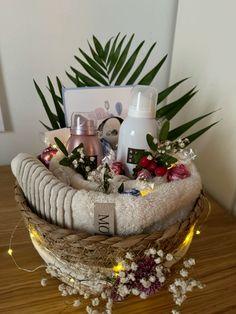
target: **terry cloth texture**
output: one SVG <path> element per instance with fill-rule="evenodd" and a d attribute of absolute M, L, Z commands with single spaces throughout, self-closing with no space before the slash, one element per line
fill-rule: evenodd
<path fill-rule="evenodd" d="M 67 185 L 59 180 L 35 157 L 25 153 L 20 153 L 13 159 L 11 164 L 12 170 L 30 205 L 33 211 L 46 220 L 52 223 L 63 227 L 75 229 L 88 232 L 93 234 L 95 232 L 94 225 L 94 203 L 115 203 L 115 227 L 117 235 L 129 235 L 162 230 L 173 223 L 183 221 L 188 215 L 201 191 L 201 179 L 196 169 L 195 165 L 191 162 L 186 165 L 192 176 L 185 179 L 161 184 L 156 187 L 153 192 L 144 197 L 136 197 L 131 195 L 115 193 L 111 194 L 106 194 L 94 191 L 77 190 Z"/>

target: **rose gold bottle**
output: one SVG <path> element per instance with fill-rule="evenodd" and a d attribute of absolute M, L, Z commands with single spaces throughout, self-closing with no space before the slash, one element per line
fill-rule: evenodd
<path fill-rule="evenodd" d="M 70 154 L 73 149 L 83 142 L 84 148 L 84 152 L 86 156 L 93 157 L 97 160 L 97 166 L 101 164 L 103 155 L 102 150 L 102 146 L 100 141 L 98 138 L 95 126 L 94 120 L 90 119 L 86 117 L 81 113 L 73 112 L 71 120 L 71 135 L 67 143 L 67 149 Z"/>

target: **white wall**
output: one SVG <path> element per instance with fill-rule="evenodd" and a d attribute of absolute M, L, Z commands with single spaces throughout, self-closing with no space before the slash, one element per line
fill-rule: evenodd
<path fill-rule="evenodd" d="M 235 77 L 236 63 L 236 42 L 235 38 L 236 20 L 235 16 L 236 8 L 236 1 L 232 0 L 223 1 L 219 0 L 181 0 L 179 4 L 171 73 L 171 81 L 175 81 L 181 78 L 192 76 L 188 83 L 180 89 L 180 92 L 188 89 L 186 88 L 197 84 L 199 91 L 198 95 L 194 97 L 190 106 L 178 116 L 178 121 L 188 120 L 195 115 L 199 115 L 217 108 L 222 108 L 222 110 L 207 120 L 208 124 L 220 119 L 220 123 L 201 138 L 197 142 L 194 146 L 198 154 L 197 164 L 203 178 L 204 185 L 209 192 L 229 210 L 233 210 L 234 203 L 236 212 L 236 168 L 235 164 L 236 158 L 236 81 Z"/>
<path fill-rule="evenodd" d="M 148 69 L 167 52 L 171 53 L 177 5 L 177 0 L 148 0 L 144 1 L 130 0 L 123 1 L 109 0 L 94 1 L 90 0 L 20 0 L 1 0 L 0 15 L 0 45 L 1 49 L 0 62 L 0 101 L 3 111 L 5 125 L 8 131 L 0 134 L 0 164 L 9 164 L 11 159 L 20 151 L 35 153 L 39 152 L 40 148 L 39 132 L 43 130 L 38 120 L 48 121 L 47 119 L 33 85 L 34 77 L 40 86 L 46 86 L 46 75 L 54 79 L 57 74 L 67 86 L 72 84 L 66 79 L 65 70 L 69 69 L 70 65 L 76 64 L 72 56 L 77 53 L 78 46 L 86 49 L 86 40 L 94 34 L 102 40 L 106 40 L 119 32 L 130 35 L 134 32 L 136 34 L 135 43 L 146 40 L 145 53 L 154 41 L 158 42 L 154 55 L 147 68 Z M 165 87 L 168 81 L 169 63 L 167 62 L 163 67 L 158 80 L 153 83 L 160 90 Z"/>

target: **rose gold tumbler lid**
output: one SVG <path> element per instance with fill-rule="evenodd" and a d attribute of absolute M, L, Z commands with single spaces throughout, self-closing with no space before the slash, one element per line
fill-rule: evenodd
<path fill-rule="evenodd" d="M 96 133 L 94 120 L 89 119 L 80 113 L 73 112 L 71 119 L 71 134 L 82 135 L 95 135 L 95 133 Z"/>

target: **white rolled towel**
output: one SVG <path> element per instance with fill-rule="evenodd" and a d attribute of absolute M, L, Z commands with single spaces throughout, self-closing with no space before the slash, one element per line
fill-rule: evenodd
<path fill-rule="evenodd" d="M 13 173 L 22 189 L 32 208 L 39 215 L 48 221 L 63 227 L 72 228 L 91 233 L 95 233 L 94 222 L 94 203 L 114 203 L 115 207 L 115 224 L 116 234 L 121 235 L 128 235 L 164 229 L 169 225 L 176 222 L 184 220 L 191 210 L 195 201 L 199 195 L 201 190 L 201 180 L 196 168 L 192 162 L 186 164 L 192 176 L 182 180 L 160 184 L 156 190 L 144 197 L 137 197 L 130 195 L 116 193 L 110 194 L 106 194 L 99 192 L 74 189 L 58 179 L 36 158 L 28 154 L 20 153 L 13 159 L 11 164 Z"/>

